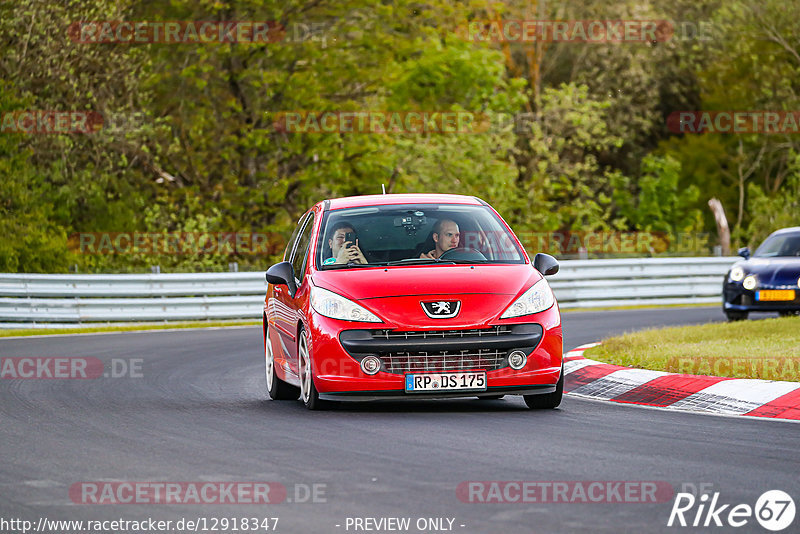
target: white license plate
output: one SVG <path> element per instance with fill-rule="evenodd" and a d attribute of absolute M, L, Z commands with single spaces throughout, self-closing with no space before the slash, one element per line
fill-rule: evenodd
<path fill-rule="evenodd" d="M 477 391 L 486 391 L 486 374 L 483 370 L 479 372 L 460 372 L 438 373 L 409 374 L 405 375 L 405 392 L 410 393 L 440 391 L 456 391 L 460 390 Z"/>

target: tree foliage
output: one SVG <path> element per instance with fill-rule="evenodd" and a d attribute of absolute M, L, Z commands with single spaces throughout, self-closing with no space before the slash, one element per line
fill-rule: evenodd
<path fill-rule="evenodd" d="M 677 135 L 665 127 L 670 112 L 685 110 L 797 110 L 800 72 L 800 23 L 779 0 L 681 0 L 667 5 L 653 0 L 523 1 L 446 0 L 379 2 L 360 0 L 98 0 L 94 2 L 21 0 L 0 4 L 0 110 L 87 110 L 104 114 L 104 128 L 90 134 L 0 134 L 1 271 L 107 271 L 142 270 L 157 264 L 165 270 L 219 270 L 236 260 L 245 268 L 263 269 L 276 255 L 191 254 L 187 255 L 79 254 L 69 248 L 69 235 L 82 232 L 253 232 L 288 237 L 299 215 L 320 198 L 388 192 L 448 192 L 477 195 L 489 201 L 520 231 L 589 231 L 716 232 L 706 201 L 714 196 L 723 202 L 737 240 L 749 244 L 781 224 L 796 224 L 799 140 L 796 135 L 733 134 Z M 274 21 L 286 31 L 274 43 L 82 43 L 72 40 L 67 28 L 79 21 Z M 470 41 L 458 29 L 467 22 L 495 20 L 668 20 L 677 31 L 671 39 L 654 42 L 607 43 Z M 491 128 L 470 133 L 291 133 L 275 127 L 277 117 L 288 111 L 366 111 L 466 111 L 490 117 Z M 700 22 L 713 30 L 710 35 L 685 33 Z"/>

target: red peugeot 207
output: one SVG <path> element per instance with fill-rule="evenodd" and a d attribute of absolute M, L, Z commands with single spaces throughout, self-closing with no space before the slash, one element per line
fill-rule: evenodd
<path fill-rule="evenodd" d="M 560 404 L 563 390 L 562 335 L 560 313 L 551 289 L 543 276 L 558 272 L 558 261 L 545 254 L 537 254 L 532 262 L 507 224 L 492 207 L 478 198 L 453 195 L 406 195 L 394 194 L 341 198 L 319 202 L 300 218 L 281 262 L 270 267 L 266 274 L 268 286 L 263 316 L 267 389 L 271 399 L 301 399 L 308 409 L 318 409 L 327 401 L 359 401 L 385 399 L 424 399 L 475 396 L 485 399 L 521 394 L 529 408 L 555 408 Z"/>

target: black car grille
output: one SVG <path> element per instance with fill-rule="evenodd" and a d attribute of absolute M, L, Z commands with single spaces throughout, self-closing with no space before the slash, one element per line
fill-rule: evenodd
<path fill-rule="evenodd" d="M 476 337 L 481 338 L 487 336 L 495 336 L 510 333 L 512 329 L 508 326 L 495 326 L 490 328 L 482 329 L 450 330 L 411 331 L 377 330 L 372 333 L 374 339 L 408 339 L 453 338 Z"/>
<path fill-rule="evenodd" d="M 473 350 L 447 351 L 420 351 L 408 352 L 402 351 L 385 353 L 379 355 L 387 372 L 398 374 L 413 372 L 444 372 L 475 369 L 496 370 L 506 365 L 505 359 L 507 351 L 492 349 L 475 349 Z M 413 340 L 422 339 L 483 338 L 510 333 L 511 328 L 507 326 L 495 326 L 486 329 L 446 330 L 420 331 L 404 331 L 382 330 L 373 331 L 373 339 L 400 339 Z"/>
<path fill-rule="evenodd" d="M 457 353 L 439 352 L 400 352 L 388 353 L 379 355 L 387 372 L 391 373 L 400 374 L 418 372 L 443 372 L 482 369 L 489 371 L 499 369 L 506 365 L 506 350 L 480 349 L 473 351 L 461 351 Z"/>
<path fill-rule="evenodd" d="M 368 355 L 377 356 L 382 362 L 382 367 L 385 372 L 400 374 L 412 372 L 445 372 L 480 369 L 493 371 L 507 366 L 507 354 L 514 349 L 524 350 L 529 355 L 542 339 L 543 328 L 539 323 L 524 324 L 495 326 L 477 329 L 419 330 L 410 331 L 383 329 L 377 330 L 347 330 L 340 333 L 339 340 L 349 354 L 359 360 Z"/>

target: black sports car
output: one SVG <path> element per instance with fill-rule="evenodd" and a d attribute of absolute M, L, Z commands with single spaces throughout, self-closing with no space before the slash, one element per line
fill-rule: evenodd
<path fill-rule="evenodd" d="M 730 321 L 746 319 L 750 311 L 763 311 L 778 312 L 782 315 L 790 315 L 800 313 L 800 227 L 780 229 L 771 234 L 757 249 L 751 257 L 749 248 L 739 249 L 738 254 L 746 259 L 735 263 L 725 277 L 723 284 L 723 310 Z"/>

